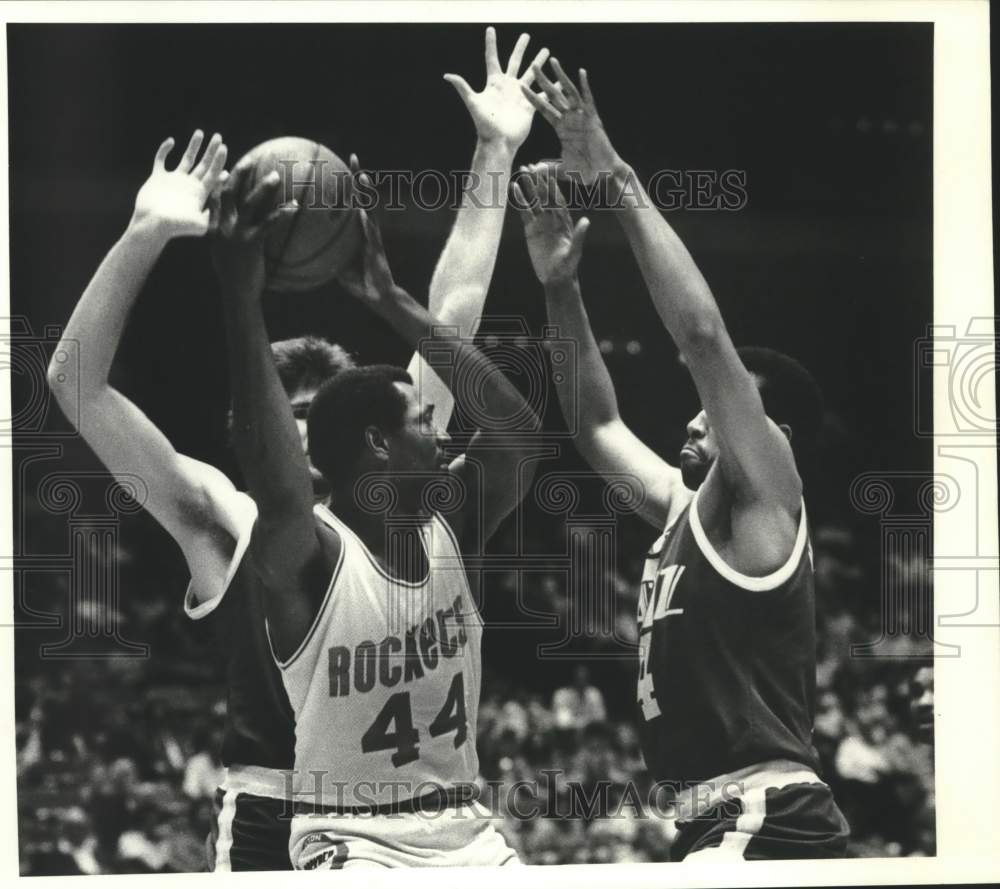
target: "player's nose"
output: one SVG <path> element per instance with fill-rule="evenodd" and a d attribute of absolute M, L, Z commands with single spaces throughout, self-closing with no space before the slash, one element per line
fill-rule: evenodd
<path fill-rule="evenodd" d="M 686 430 L 689 438 L 695 440 L 704 438 L 707 433 L 707 426 L 704 412 L 701 412 L 687 424 Z"/>

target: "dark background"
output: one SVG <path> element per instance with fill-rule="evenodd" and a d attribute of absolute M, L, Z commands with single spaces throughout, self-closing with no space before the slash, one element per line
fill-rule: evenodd
<path fill-rule="evenodd" d="M 931 440 L 914 435 L 914 345 L 932 318 L 932 26 L 924 24 L 605 24 L 498 27 L 502 64 L 522 29 L 533 35 L 526 59 L 547 45 L 569 71 L 587 67 L 602 118 L 617 149 L 646 179 L 657 170 L 746 170 L 748 205 L 738 212 L 679 210 L 668 215 L 711 285 L 736 344 L 768 345 L 797 357 L 813 371 L 825 394 L 828 414 L 819 466 L 806 480 L 810 517 L 816 528 L 844 529 L 852 559 L 868 579 L 851 587 L 859 623 L 871 628 L 880 604 L 878 519 L 856 514 L 847 495 L 852 478 L 868 470 L 930 471 Z M 464 170 L 475 142 L 472 121 L 442 73 L 460 73 L 478 90 L 484 81 L 482 25 L 312 25 L 8 25 L 11 314 L 26 317 L 35 331 L 65 323 L 91 274 L 125 224 L 160 140 L 171 134 L 183 145 L 194 127 L 223 133 L 233 160 L 266 138 L 297 134 L 322 141 L 343 157 L 354 151 L 368 169 Z M 225 436 L 228 385 L 221 309 L 205 240 L 188 240 L 170 245 L 137 303 L 118 356 L 113 381 L 140 405 L 181 451 L 219 466 L 240 481 Z M 625 239 L 611 215 L 594 211 L 580 277 L 596 337 L 609 342 L 607 358 L 626 422 L 657 451 L 672 460 L 698 407 L 693 387 L 652 307 Z M 175 651 L 178 632 L 197 640 L 199 630 L 178 617 L 186 572 L 179 551 L 149 518 L 140 515 L 122 523 L 124 586 L 163 603 L 173 627 L 134 620 L 129 638 L 153 645 L 147 671 L 168 671 L 203 650 Z M 344 344 L 362 361 L 408 362 L 405 344 L 334 285 L 316 293 L 270 300 L 266 307 L 273 339 L 315 332 Z M 412 206 L 380 216 L 395 276 L 422 300 L 453 217 L 451 210 L 427 212 Z M 518 218 L 509 213 L 485 314 L 523 316 L 536 334 L 544 321 L 543 294 L 530 268 Z M 549 692 L 567 679 L 572 664 L 510 655 L 531 650 L 532 634 L 486 629 L 484 696 L 502 684 Z M 654 532 L 636 517 L 620 520 L 617 571 L 631 586 Z M 594 665 L 612 713 L 630 717 L 632 662 L 613 673 Z M 18 632 L 19 701 L 31 705 L 23 677 L 35 672 L 43 629 Z M 556 156 L 559 143 L 538 115 L 517 162 Z M 21 534 L 41 553 L 54 521 L 26 503 Z M 72 471 L 99 467 L 80 440 L 65 440 L 63 465 Z M 513 617 L 510 597 L 487 591 L 487 623 Z M 584 469 L 571 446 L 546 471 Z M 14 375 L 14 408 L 31 394 Z M 65 426 L 53 406 L 46 429 Z M 550 427 L 561 423 L 553 393 Z M 545 524 L 528 505 L 528 523 Z"/>

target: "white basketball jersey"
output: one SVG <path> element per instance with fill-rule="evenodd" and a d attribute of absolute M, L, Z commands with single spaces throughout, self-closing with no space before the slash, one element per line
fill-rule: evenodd
<path fill-rule="evenodd" d="M 429 572 L 421 584 L 391 578 L 376 561 L 359 537 L 323 505 L 316 505 L 316 517 L 337 531 L 342 541 L 341 555 L 312 628 L 289 661 L 278 663 L 296 719 L 295 770 L 291 788 L 297 800 L 327 806 L 374 806 L 407 800 L 443 787 L 473 782 L 477 776 L 476 731 L 481 679 L 481 619 L 471 595 L 462 558 L 450 526 L 437 514 L 419 527 Z"/>

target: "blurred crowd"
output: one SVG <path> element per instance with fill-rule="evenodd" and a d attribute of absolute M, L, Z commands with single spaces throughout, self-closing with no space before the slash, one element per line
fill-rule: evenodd
<path fill-rule="evenodd" d="M 26 631 L 18 635 L 17 696 L 17 749 L 19 836 L 22 875 L 186 872 L 206 869 L 205 842 L 213 816 L 212 797 L 222 774 L 218 757 L 225 704 L 211 638 L 181 615 L 178 594 L 183 579 L 165 575 L 142 594 L 122 602 L 122 624 L 129 639 L 152 640 L 152 656 L 57 660 L 38 657 L 38 636 Z M 631 709 L 635 662 L 604 658 L 608 640 L 594 637 L 556 677 L 506 671 L 502 655 L 487 658 L 478 734 L 483 802 L 492 808 L 505 835 L 527 864 L 667 861 L 674 828 L 661 809 L 643 806 L 652 783 L 645 769 Z M 908 635 L 888 638 L 873 657 L 851 656 L 851 646 L 879 640 L 878 570 L 866 570 L 850 529 L 824 526 L 813 533 L 819 614 L 818 689 L 814 740 L 828 781 L 852 828 L 851 856 L 933 855 L 935 850 L 933 751 L 926 711 L 933 682 L 920 648 Z M 616 634 L 634 642 L 636 579 L 614 576 L 609 583 L 617 602 Z M 560 584 L 542 577 L 529 594 L 529 602 L 541 612 L 567 607 Z M 909 565 L 898 570 L 927 571 L 924 565 Z"/>

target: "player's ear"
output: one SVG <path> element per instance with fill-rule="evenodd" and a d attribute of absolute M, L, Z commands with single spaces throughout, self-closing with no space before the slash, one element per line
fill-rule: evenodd
<path fill-rule="evenodd" d="M 365 428 L 365 442 L 367 447 L 374 456 L 379 460 L 385 462 L 389 460 L 389 446 L 381 430 L 373 424 Z"/>
<path fill-rule="evenodd" d="M 782 432 L 785 436 L 790 443 L 792 439 L 792 431 L 791 427 L 787 424 L 778 424 L 778 427 Z"/>

